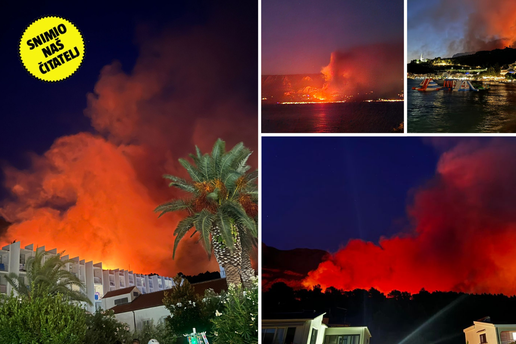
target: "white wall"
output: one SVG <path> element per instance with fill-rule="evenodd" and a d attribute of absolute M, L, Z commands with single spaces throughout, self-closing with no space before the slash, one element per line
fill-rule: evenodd
<path fill-rule="evenodd" d="M 325 334 L 326 335 L 360 335 L 360 344 L 368 344 L 370 341 L 371 335 L 370 337 L 369 331 L 365 328 L 367 327 L 333 327 L 331 328 L 327 328 Z"/>
<path fill-rule="evenodd" d="M 119 321 L 128 324 L 130 331 L 135 331 L 134 325 L 136 320 L 136 327 L 139 331 L 143 326 L 144 321 L 152 320 L 155 325 L 162 321 L 162 318 L 170 315 L 169 311 L 164 305 L 155 307 L 115 314 L 115 318 Z"/>
<path fill-rule="evenodd" d="M 494 325 L 490 323 L 474 322 L 474 325 L 464 330 L 466 339 L 466 343 L 473 344 L 480 344 L 480 334 L 486 334 L 487 343 L 492 344 L 496 344 L 500 342 L 498 342 L 497 333 L 496 329 Z"/>

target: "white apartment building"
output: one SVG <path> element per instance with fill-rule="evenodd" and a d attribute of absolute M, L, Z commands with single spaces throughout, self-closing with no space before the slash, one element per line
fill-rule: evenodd
<path fill-rule="evenodd" d="M 66 269 L 76 275 L 85 286 L 84 292 L 92 302 L 92 306 L 84 304 L 84 308 L 91 312 L 102 306 L 101 298 L 108 292 L 135 286 L 144 294 L 170 289 L 174 285 L 171 277 L 165 277 L 157 275 L 134 274 L 133 271 L 128 271 L 123 269 L 109 270 L 103 270 L 101 262 L 95 263 L 91 261 L 87 262 L 79 257 L 71 257 L 72 262 L 66 264 Z M 22 248 L 20 242 L 15 242 L 11 244 L 3 247 L 0 251 L 0 293 L 7 294 L 11 294 L 11 287 L 6 281 L 5 276 L 11 272 L 22 276 L 26 273 L 25 264 L 28 258 L 35 255 L 35 252 L 33 244 L 26 246 Z M 57 248 L 46 251 L 51 255 L 57 255 Z M 71 258 L 67 255 L 62 257 L 63 261 Z M 37 250 L 45 250 L 45 246 L 37 248 Z"/>

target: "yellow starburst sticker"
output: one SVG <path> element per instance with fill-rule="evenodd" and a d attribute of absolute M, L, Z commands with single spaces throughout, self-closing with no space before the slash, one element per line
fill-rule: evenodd
<path fill-rule="evenodd" d="M 83 61 L 85 52 L 84 41 L 80 32 L 70 21 L 59 17 L 43 17 L 32 23 L 25 31 L 22 36 L 20 43 L 20 56 L 23 64 L 28 71 L 35 77 L 44 81 L 53 82 L 59 81 L 67 78 L 73 74 L 79 67 Z"/>

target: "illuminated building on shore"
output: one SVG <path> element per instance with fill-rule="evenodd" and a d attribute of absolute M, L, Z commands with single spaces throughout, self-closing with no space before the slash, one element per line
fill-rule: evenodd
<path fill-rule="evenodd" d="M 106 270 L 102 269 L 102 262 L 94 263 L 91 261 L 87 262 L 79 257 L 73 257 L 71 262 L 66 264 L 65 268 L 69 271 L 76 275 L 85 286 L 84 294 L 86 294 L 92 303 L 92 307 L 84 303 L 84 308 L 93 313 L 97 308 L 101 307 L 101 300 L 108 292 L 135 286 L 140 290 L 142 294 L 151 293 L 169 289 L 174 285 L 171 277 L 165 277 L 154 274 L 149 275 L 141 274 L 136 274 L 131 271 L 122 269 Z M 10 295 L 12 288 L 7 282 L 5 276 L 11 272 L 22 276 L 26 276 L 26 262 L 28 258 L 35 255 L 35 252 L 33 244 L 26 246 L 22 248 L 20 242 L 15 242 L 11 244 L 3 247 L 0 251 L 0 293 Z M 57 255 L 57 249 L 47 250 L 50 255 Z M 61 260 L 66 260 L 70 259 L 69 255 L 64 255 Z M 45 250 L 45 247 L 40 247 L 36 250 Z"/>

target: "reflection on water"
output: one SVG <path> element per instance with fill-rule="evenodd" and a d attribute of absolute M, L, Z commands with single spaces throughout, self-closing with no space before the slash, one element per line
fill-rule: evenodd
<path fill-rule="evenodd" d="M 356 103 L 291 105 L 262 105 L 262 132 L 268 133 L 383 133 L 393 132 L 403 121 L 403 102 L 397 103 Z"/>
<path fill-rule="evenodd" d="M 328 120 L 326 115 L 324 112 L 320 112 L 315 115 L 315 119 L 316 123 L 315 124 L 314 131 L 317 133 L 323 133 L 330 132 L 329 129 L 330 128 Z"/>
<path fill-rule="evenodd" d="M 408 120 L 408 132 L 431 133 L 437 133 L 441 132 L 452 133 L 497 132 L 515 132 L 516 114 L 516 84 L 499 84 L 491 85 L 491 90 L 478 92 L 454 92 L 450 91 L 420 92 L 411 89 L 419 84 L 420 80 L 408 80 Z"/>

